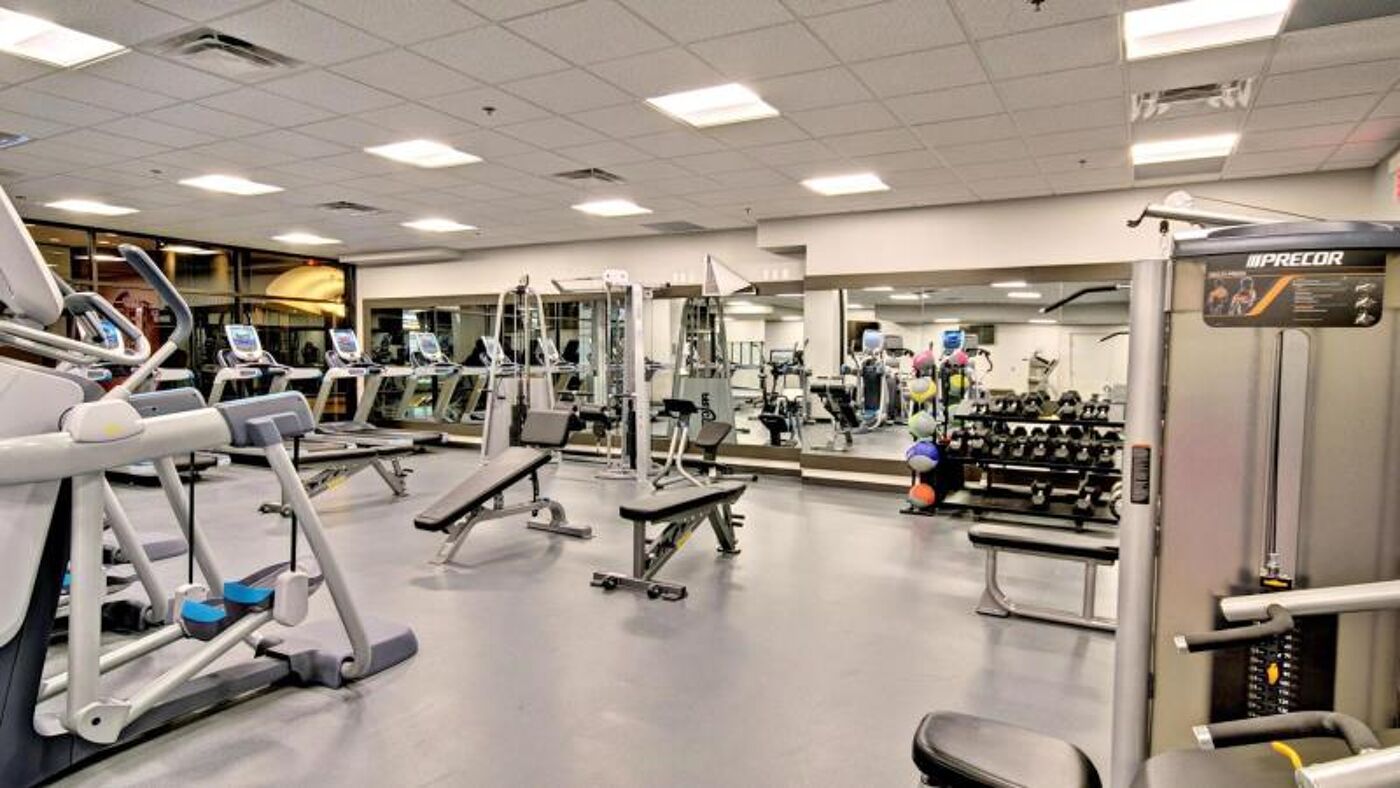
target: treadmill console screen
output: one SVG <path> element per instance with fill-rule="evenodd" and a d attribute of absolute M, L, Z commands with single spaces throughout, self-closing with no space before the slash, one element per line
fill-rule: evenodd
<path fill-rule="evenodd" d="M 436 335 L 429 332 L 415 332 L 410 335 L 411 345 L 416 345 L 418 353 L 430 361 L 436 363 L 443 360 L 441 348 Z"/>
<path fill-rule="evenodd" d="M 358 361 L 361 355 L 360 347 L 357 334 L 353 329 L 342 328 L 340 329 L 331 329 L 329 333 L 332 344 L 337 354 L 345 361 Z"/>
<path fill-rule="evenodd" d="M 226 337 L 235 354 L 242 358 L 249 360 L 254 360 L 261 355 L 262 351 L 259 337 L 255 328 L 249 325 L 227 324 L 225 328 Z"/>

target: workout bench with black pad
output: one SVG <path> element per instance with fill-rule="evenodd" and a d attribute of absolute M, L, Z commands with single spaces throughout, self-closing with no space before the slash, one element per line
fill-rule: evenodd
<path fill-rule="evenodd" d="M 414 519 L 414 526 L 421 530 L 447 533 L 447 538 L 431 563 L 445 564 L 451 561 L 473 528 L 482 522 L 529 512 L 532 516 L 546 508 L 551 516 L 547 521 L 532 520 L 527 524 L 530 528 L 578 538 L 592 538 L 592 527 L 569 524 L 564 508 L 559 502 L 541 495 L 538 472 L 551 461 L 550 449 L 563 448 L 575 423 L 573 415 L 567 411 L 530 411 L 521 430 L 521 446 L 510 447 L 476 470 L 455 488 Z M 532 494 L 529 500 L 510 504 L 505 503 L 505 492 L 528 477 Z"/>
<path fill-rule="evenodd" d="M 730 508 L 746 491 L 746 485 L 730 482 L 721 482 L 707 485 L 673 488 L 633 500 L 620 506 L 619 515 L 633 525 L 632 575 L 615 572 L 594 572 L 591 584 L 609 590 L 619 587 L 646 593 L 649 598 L 676 601 L 686 597 L 688 591 L 684 585 L 655 579 L 655 575 L 685 544 L 703 521 L 709 520 L 717 538 L 719 552 L 726 554 L 740 553 L 734 528 L 739 524 Z M 648 526 L 666 522 L 664 529 L 653 539 L 648 539 Z"/>

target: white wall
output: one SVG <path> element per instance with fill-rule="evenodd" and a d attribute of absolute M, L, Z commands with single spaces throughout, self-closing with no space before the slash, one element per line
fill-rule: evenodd
<path fill-rule="evenodd" d="M 758 227 L 758 243 L 765 248 L 806 247 L 806 274 L 815 275 L 1005 267 L 1130 261 L 1159 254 L 1159 238 L 1154 227 L 1127 228 L 1124 221 L 1137 215 L 1145 204 L 1162 199 L 1174 189 L 1185 189 L 1198 198 L 1212 197 L 1331 218 L 1378 218 L 1372 170 L 1364 169 L 1283 177 L 1216 182 L 972 204 L 767 221 Z M 1248 214 L 1247 209 L 1219 204 L 1218 209 Z"/>

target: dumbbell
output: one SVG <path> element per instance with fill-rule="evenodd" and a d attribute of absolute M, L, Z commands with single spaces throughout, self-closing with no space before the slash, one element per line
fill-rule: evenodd
<path fill-rule="evenodd" d="M 962 429 L 955 429 L 948 435 L 948 449 L 950 454 L 959 455 L 964 454 L 966 450 L 966 432 Z"/>
<path fill-rule="evenodd" d="M 1116 457 L 1117 450 L 1115 446 L 1108 444 L 1099 444 L 1097 456 L 1095 461 L 1097 466 L 1103 468 L 1110 468 L 1114 466 Z"/>
<path fill-rule="evenodd" d="M 1049 455 L 1050 449 L 1049 440 L 1045 435 L 1034 435 L 1029 439 L 1031 447 L 1031 457 L 1036 460 L 1045 460 Z"/>
<path fill-rule="evenodd" d="M 970 433 L 967 437 L 966 441 L 968 452 L 975 456 L 980 455 L 987 449 L 987 438 L 984 432 L 978 430 Z"/>
<path fill-rule="evenodd" d="M 1053 449 L 1052 447 L 1051 458 L 1057 462 L 1068 462 L 1071 456 L 1071 446 L 1069 441 L 1063 438 L 1052 439 Z"/>
<path fill-rule="evenodd" d="M 1074 462 L 1080 465 L 1088 465 L 1094 458 L 1095 442 L 1089 439 L 1080 439 L 1076 444 L 1076 449 L 1073 458 Z"/>
<path fill-rule="evenodd" d="M 1050 482 L 1042 481 L 1034 481 L 1030 487 L 1030 505 L 1036 509 L 1044 509 L 1048 507 L 1053 490 L 1053 486 Z"/>
<path fill-rule="evenodd" d="M 1009 456 L 1011 459 L 1020 460 L 1026 459 L 1030 451 L 1030 447 L 1029 438 L 1023 436 L 1017 437 L 1013 436 L 1010 443 Z"/>
<path fill-rule="evenodd" d="M 1117 481 L 1111 488 L 1108 502 L 1109 508 L 1115 518 L 1121 518 L 1123 506 L 1122 494 L 1123 488 L 1122 481 Z"/>
<path fill-rule="evenodd" d="M 1096 486 L 1088 484 L 1083 484 L 1078 489 L 1073 506 L 1073 511 L 1078 514 L 1088 514 L 1092 513 L 1099 494 L 1099 490 Z"/>
<path fill-rule="evenodd" d="M 1039 417 L 1041 412 L 1042 404 L 1041 400 L 1035 393 L 1031 393 L 1022 396 L 1020 403 L 1020 411 L 1022 415 L 1029 417 Z"/>

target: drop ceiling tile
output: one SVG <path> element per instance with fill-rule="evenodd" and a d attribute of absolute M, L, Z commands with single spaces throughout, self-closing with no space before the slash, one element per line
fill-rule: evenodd
<path fill-rule="evenodd" d="M 94 125 L 109 122 L 117 118 L 120 114 L 91 105 L 56 97 L 21 86 L 0 90 L 0 109 L 49 121 L 75 126 Z"/>
<path fill-rule="evenodd" d="M 66 71 L 37 79 L 26 83 L 26 87 L 63 98 L 127 114 L 142 113 L 174 104 L 176 100 L 168 96 L 134 88 L 120 83 L 87 75 L 82 72 Z"/>
<path fill-rule="evenodd" d="M 279 126 L 298 126 L 317 122 L 334 117 L 333 113 L 313 107 L 301 102 L 255 88 L 243 88 L 211 97 L 198 102 L 203 106 L 257 120 L 272 121 Z"/>
<path fill-rule="evenodd" d="M 330 164 L 323 160 L 315 161 L 296 161 L 285 163 L 272 169 L 277 172 L 285 172 L 294 177 L 302 178 L 312 182 L 325 184 L 354 179 L 362 176 L 363 173 Z"/>
<path fill-rule="evenodd" d="M 976 163 L 955 166 L 954 170 L 963 181 L 974 182 L 983 182 L 996 179 L 1025 177 L 1038 174 L 1034 161 L 1026 159 L 1014 159 L 1010 160 Z"/>
<path fill-rule="evenodd" d="M 34 15 L 130 47 L 159 38 L 187 26 L 188 22 L 182 18 L 130 0 L 9 0 L 4 4 L 8 9 Z"/>
<path fill-rule="evenodd" d="M 847 63 L 963 42 L 962 30 L 945 0 L 887 0 L 874 5 L 865 6 L 809 19 L 807 25 Z"/>
<path fill-rule="evenodd" d="M 853 157 L 892 153 L 923 149 L 923 144 L 915 134 L 904 128 L 891 129 L 825 137 L 821 140 L 835 151 L 843 155 Z"/>
<path fill-rule="evenodd" d="M 558 153 L 572 159 L 582 162 L 589 167 L 606 167 L 618 164 L 648 160 L 650 155 L 624 143 L 612 139 L 583 145 L 560 148 Z"/>
<path fill-rule="evenodd" d="M 699 133 L 688 130 L 674 130 L 668 132 L 631 138 L 629 143 L 641 150 L 660 158 L 697 154 L 721 150 L 725 147 L 713 139 Z"/>
<path fill-rule="evenodd" d="M 1011 138 L 1019 136 L 1019 131 L 1009 114 L 998 114 L 974 118 L 921 125 L 914 127 L 915 132 L 930 146 L 956 145 L 981 141 L 992 141 Z"/>
<path fill-rule="evenodd" d="M 719 188 L 717 184 L 704 177 L 690 174 L 683 177 L 649 181 L 632 185 L 631 190 L 634 194 L 647 199 L 642 200 L 643 204 L 655 208 L 661 201 L 649 199 L 658 196 L 665 196 L 694 194 L 713 190 Z"/>
<path fill-rule="evenodd" d="M 484 127 L 498 127 L 548 117 L 551 113 L 514 95 L 495 88 L 483 87 L 433 98 L 425 103 L 436 109 Z M 486 112 L 486 108 L 491 108 L 491 113 Z"/>
<path fill-rule="evenodd" d="M 919 124 L 998 114 L 1004 110 L 994 88 L 989 83 L 962 87 L 941 91 L 904 96 L 888 99 L 885 104 L 908 123 Z"/>
<path fill-rule="evenodd" d="M 965 43 L 936 49 L 909 53 L 855 64 L 850 67 L 877 96 L 888 97 L 927 92 L 931 90 L 986 82 L 987 78 L 972 48 Z"/>
<path fill-rule="evenodd" d="M 1133 169 L 1129 166 L 1123 167 L 1052 173 L 1045 176 L 1048 181 L 1057 194 L 1067 194 L 1107 190 L 1125 189 L 1132 186 L 1133 178 Z"/>
<path fill-rule="evenodd" d="M 11 133 L 21 133 L 33 139 L 56 135 L 73 127 L 68 124 L 47 120 L 24 114 L 0 110 L 0 131 Z"/>
<path fill-rule="evenodd" d="M 632 104 L 574 114 L 571 119 L 613 137 L 622 139 L 677 130 L 677 122 L 648 106 L 640 104 Z"/>
<path fill-rule="evenodd" d="M 552 52 L 576 63 L 584 64 L 608 60 L 663 48 L 672 42 L 614 0 L 584 0 L 582 2 L 542 12 L 505 23 L 511 30 Z"/>
<path fill-rule="evenodd" d="M 713 171 L 705 173 L 710 179 L 725 188 L 751 188 L 784 184 L 791 180 L 787 177 L 773 170 L 765 168 L 731 171 Z"/>
<path fill-rule="evenodd" d="M 1024 143 L 1019 138 L 952 146 L 940 146 L 935 151 L 950 165 L 960 169 L 967 165 L 1013 160 L 1022 160 L 1028 158 L 1030 154 Z"/>
<path fill-rule="evenodd" d="M 579 169 L 587 164 L 546 150 L 536 151 L 500 159 L 499 163 L 505 166 L 538 175 L 551 175 L 555 173 Z"/>
<path fill-rule="evenodd" d="M 1386 94 L 1372 110 L 1369 116 L 1377 118 L 1395 117 L 1400 116 L 1400 91 L 1395 91 Z"/>
<path fill-rule="evenodd" d="M 1005 106 L 1011 110 L 1031 109 L 1091 100 L 1118 97 L 1126 104 L 1122 71 L 1116 65 L 1105 65 L 1071 70 L 1004 81 L 997 86 Z"/>
<path fill-rule="evenodd" d="M 1270 64 L 1270 72 L 1274 74 L 1329 66 L 1394 58 L 1400 51 L 1396 43 L 1400 36 L 1400 16 L 1392 15 L 1357 22 L 1334 25 L 1287 33 L 1279 38 L 1277 48 Z"/>
<path fill-rule="evenodd" d="M 500 132 L 545 149 L 552 149 L 600 141 L 604 138 L 595 131 L 562 117 L 550 117 L 499 128 Z"/>
<path fill-rule="evenodd" d="M 1123 122 L 1127 118 L 1128 110 L 1126 105 L 1121 99 L 1112 98 L 1080 103 L 1013 112 L 1013 116 L 1023 133 L 1029 136 L 1088 128 L 1101 127 Z"/>
<path fill-rule="evenodd" d="M 233 163 L 248 166 L 267 166 L 298 159 L 296 155 L 238 140 L 225 140 L 220 142 L 176 152 L 176 154 L 188 153 L 197 156 L 206 156 L 213 160 Z M 152 158 L 159 159 L 160 155 Z"/>
<path fill-rule="evenodd" d="M 1380 93 L 1391 89 L 1400 73 L 1400 59 L 1331 67 L 1269 76 L 1264 80 L 1257 103 L 1259 107 L 1363 94 Z"/>
<path fill-rule="evenodd" d="M 404 45 L 487 24 L 487 20 L 450 0 L 413 0 L 407 4 L 377 0 L 299 0 L 303 3 L 358 28 L 400 45 Z"/>
<path fill-rule="evenodd" d="M 1068 3 L 1051 3 L 1035 8 L 1020 0 L 954 0 L 955 5 L 970 35 L 979 39 L 989 38 L 1104 16 L 1114 16 L 1122 10 L 1120 0 L 1074 0 Z"/>
<path fill-rule="evenodd" d="M 297 59 L 319 65 L 328 65 L 358 58 L 391 47 L 389 42 L 290 0 L 274 1 L 219 20 L 218 31 L 235 36 Z"/>
<path fill-rule="evenodd" d="M 50 138 L 60 144 L 73 146 L 96 152 L 111 154 L 123 158 L 138 158 L 150 156 L 169 150 L 166 146 L 143 142 L 93 129 L 81 129 Z"/>
<path fill-rule="evenodd" d="M 352 114 L 395 104 L 401 101 L 398 97 L 324 70 L 310 70 L 288 77 L 262 83 L 261 88 L 286 97 L 341 114 Z"/>
<path fill-rule="evenodd" d="M 271 129 L 269 125 L 195 104 L 180 104 L 144 114 L 147 119 L 160 123 L 164 123 L 201 132 L 219 137 L 234 137 L 247 135 Z"/>
<path fill-rule="evenodd" d="M 779 166 L 798 163 L 833 159 L 837 156 L 828 147 L 814 140 L 805 140 L 758 147 L 745 151 L 748 155 L 765 164 L 772 166 Z"/>
<path fill-rule="evenodd" d="M 544 108 L 560 114 L 565 114 L 626 103 L 635 99 L 582 69 L 571 69 L 501 85 L 502 89 L 518 95 Z"/>
<path fill-rule="evenodd" d="M 858 102 L 872 98 L 871 93 L 844 66 L 791 75 L 756 80 L 748 84 L 771 105 L 785 113 Z"/>
<path fill-rule="evenodd" d="M 1134 92 L 1178 88 L 1256 76 L 1262 74 L 1273 45 L 1273 41 L 1261 41 L 1213 49 L 1136 61 L 1128 64 L 1129 88 Z"/>
<path fill-rule="evenodd" d="M 1244 111 L 1230 111 L 1174 118 L 1168 116 L 1147 122 L 1132 125 L 1133 140 L 1137 142 L 1230 133 L 1239 131 L 1246 116 Z"/>
<path fill-rule="evenodd" d="M 445 141 L 452 136 L 476 130 L 473 124 L 415 103 L 405 103 L 360 113 L 356 117 L 372 125 L 398 133 L 402 136 L 429 138 Z"/>
<path fill-rule="evenodd" d="M 660 50 L 594 64 L 589 67 L 592 72 L 640 98 L 653 97 L 720 84 L 726 81 L 720 74 L 699 58 L 682 48 L 671 47 Z"/>
<path fill-rule="evenodd" d="M 0 84 L 15 84 L 48 74 L 55 73 L 58 70 L 33 61 L 6 54 L 0 53 Z"/>
<path fill-rule="evenodd" d="M 710 128 L 706 130 L 706 136 L 732 147 L 742 148 L 793 141 L 808 138 L 807 134 L 787 118 L 778 117 L 757 121 L 734 124 Z"/>
<path fill-rule="evenodd" d="M 495 131 L 481 129 L 452 134 L 447 141 L 457 147 L 489 161 L 503 156 L 516 155 L 534 150 L 533 146 Z M 473 165 L 474 170 L 480 165 Z"/>
<path fill-rule="evenodd" d="M 1376 140 L 1378 141 L 1347 143 L 1339 146 L 1329 159 L 1328 164 L 1345 162 L 1349 166 L 1373 164 L 1391 154 L 1399 143 L 1395 140 Z"/>
<path fill-rule="evenodd" d="M 774 166 L 775 170 L 788 176 L 795 181 L 802 181 L 810 178 L 836 176 L 859 172 L 858 168 L 842 157 L 836 157 L 831 159 L 809 162 L 803 162 Z"/>
<path fill-rule="evenodd" d="M 318 161 L 328 165 L 348 170 L 364 175 L 390 176 L 402 172 L 404 165 L 375 156 L 367 155 L 359 150 L 353 152 L 325 158 Z M 477 169 L 484 165 L 472 165 L 471 169 Z"/>
<path fill-rule="evenodd" d="M 982 181 L 969 179 L 968 186 L 976 195 L 985 200 L 1016 199 L 1053 194 L 1053 189 L 1045 179 L 1038 175 L 1024 175 L 1017 177 L 1008 177 Z"/>
<path fill-rule="evenodd" d="M 1390 118 L 1368 120 L 1355 126 L 1346 139 L 1347 142 L 1369 142 L 1400 139 L 1400 119 Z"/>
<path fill-rule="evenodd" d="M 691 50 L 728 77 L 739 80 L 749 80 L 823 68 L 836 65 L 836 61 L 819 41 L 801 24 L 793 23 L 699 42 L 691 45 Z"/>
<path fill-rule="evenodd" d="M 335 66 L 331 70 L 341 75 L 378 89 L 410 99 L 422 99 L 477 87 L 477 83 L 467 76 L 407 50 L 393 49 Z"/>
<path fill-rule="evenodd" d="M 925 162 L 925 168 L 883 172 L 882 177 L 893 189 L 903 189 L 909 187 L 928 186 L 960 183 L 958 175 L 950 167 L 932 166 L 932 162 Z"/>
<path fill-rule="evenodd" d="M 866 5 L 871 5 L 881 0 L 783 0 L 784 4 L 795 14 L 806 17 L 823 15 Z"/>
<path fill-rule="evenodd" d="M 853 158 L 851 162 L 861 168 L 873 170 L 882 174 L 924 170 L 932 168 L 943 168 L 943 163 L 934 152 L 926 149 L 919 149 L 899 152 L 868 155 Z"/>
<path fill-rule="evenodd" d="M 329 120 L 298 127 L 297 131 L 310 136 L 358 149 L 391 141 L 392 134 L 387 130 L 352 117 L 340 117 Z"/>
<path fill-rule="evenodd" d="M 1114 168 L 1132 168 L 1129 150 L 1124 147 L 1102 150 L 1044 156 L 1035 159 L 1041 172 L 1047 175 L 1053 174 L 1086 172 Z"/>
<path fill-rule="evenodd" d="M 1036 156 L 1042 156 L 1098 150 L 1115 147 L 1127 147 L 1129 139 L 1129 132 L 1127 124 L 1121 122 L 1113 126 L 1040 135 L 1031 135 L 1026 137 L 1027 148 Z"/>
<path fill-rule="evenodd" d="M 1028 76 L 1047 72 L 1117 62 L 1119 55 L 1118 19 L 1100 18 L 1077 23 L 985 40 L 977 44 L 990 77 L 997 80 Z"/>
<path fill-rule="evenodd" d="M 678 41 L 684 43 L 770 26 L 792 21 L 792 17 L 777 0 L 706 0 L 700 3 L 689 0 L 623 0 L 626 5 L 661 31 Z"/>
<path fill-rule="evenodd" d="M 1243 154 L 1287 149 L 1313 147 L 1328 145 L 1338 145 L 1345 142 L 1354 125 L 1350 123 L 1343 123 L 1264 132 L 1256 132 L 1243 136 L 1236 147 L 1236 154 Z"/>
<path fill-rule="evenodd" d="M 1279 129 L 1315 125 L 1321 122 L 1355 121 L 1364 118 L 1376 103 L 1377 95 L 1361 95 L 1341 98 L 1265 107 L 1256 107 L 1250 112 L 1245 125 L 1246 131 Z M 1395 111 L 1400 114 L 1400 103 Z"/>
<path fill-rule="evenodd" d="M 151 6 L 192 21 L 205 21 L 219 17 L 265 1 L 266 0 L 140 0 L 144 5 Z"/>
<path fill-rule="evenodd" d="M 551 8 L 569 4 L 576 0 L 459 0 L 466 6 L 476 12 L 493 20 L 498 21 L 524 16 Z"/>
<path fill-rule="evenodd" d="M 734 151 L 718 151 L 711 153 L 706 153 L 677 157 L 671 160 L 676 164 L 694 173 L 709 176 L 716 173 L 752 170 L 760 166 L 759 163 L 742 153 Z"/>
<path fill-rule="evenodd" d="M 490 26 L 469 30 L 420 43 L 411 47 L 414 51 L 486 83 L 499 83 L 564 69 L 569 66 L 567 62 L 502 27 Z"/>
<path fill-rule="evenodd" d="M 1316 169 L 1331 155 L 1336 146 L 1328 146 L 1255 153 L 1235 154 L 1227 160 L 1224 172 L 1225 176 L 1235 176 L 1247 174 L 1271 174 L 1289 172 L 1306 172 Z"/>
<path fill-rule="evenodd" d="M 878 102 L 862 102 L 853 104 L 803 111 L 791 114 L 792 120 L 814 136 L 828 136 L 865 131 L 876 130 L 898 126 L 900 121 Z"/>
<path fill-rule="evenodd" d="M 114 81 L 128 86 L 187 100 L 192 100 L 240 87 L 237 83 L 151 55 L 136 51 L 130 51 L 120 56 L 107 59 L 82 68 L 84 74 Z"/>
<path fill-rule="evenodd" d="M 287 154 L 297 160 L 313 159 L 341 154 L 348 152 L 346 147 L 290 130 L 279 130 L 242 138 L 238 141 L 251 145 Z"/>

